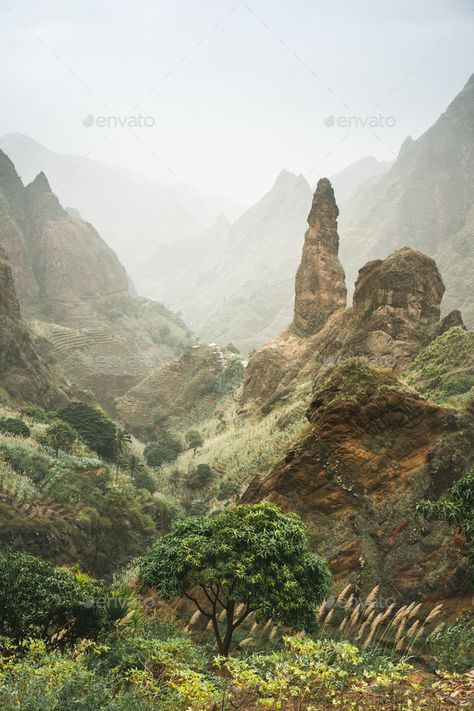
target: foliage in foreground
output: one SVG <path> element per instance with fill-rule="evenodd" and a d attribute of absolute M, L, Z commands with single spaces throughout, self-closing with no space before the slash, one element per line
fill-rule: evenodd
<path fill-rule="evenodd" d="M 457 481 L 443 497 L 434 501 L 429 500 L 421 501 L 417 506 L 417 511 L 428 518 L 445 521 L 450 524 L 458 526 L 465 537 L 470 546 L 470 581 L 474 586 L 474 471 Z"/>
<path fill-rule="evenodd" d="M 223 655 L 228 654 L 234 632 L 251 613 L 256 613 L 257 621 L 273 619 L 275 624 L 291 626 L 295 630 L 314 630 L 316 623 L 315 608 L 324 598 L 328 591 L 330 575 L 326 562 L 310 551 L 302 520 L 296 514 L 284 514 L 274 505 L 266 502 L 254 505 L 242 505 L 225 511 L 213 517 L 194 517 L 175 523 L 170 533 L 161 538 L 140 561 L 140 579 L 143 584 L 153 586 L 164 599 L 185 596 L 192 601 L 212 626 L 219 651 Z"/>

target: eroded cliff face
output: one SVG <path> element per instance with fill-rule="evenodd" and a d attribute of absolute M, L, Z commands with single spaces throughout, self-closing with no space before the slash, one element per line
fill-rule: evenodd
<path fill-rule="evenodd" d="M 402 384 L 391 371 L 374 368 L 355 360 L 322 372 L 316 380 L 314 395 L 307 414 L 312 427 L 312 432 L 287 453 L 286 457 L 264 481 L 255 479 L 244 496 L 244 501 L 272 500 L 286 510 L 296 511 L 305 519 L 317 549 L 329 559 L 337 588 L 351 582 L 366 591 L 376 584 L 381 584 L 384 595 L 395 597 L 398 601 L 418 599 L 444 600 L 448 611 L 462 606 L 469 597 L 467 586 L 468 544 L 447 525 L 425 521 L 415 514 L 414 507 L 424 497 L 442 494 L 468 467 L 474 458 L 474 421 L 472 414 L 460 412 L 428 402 Z"/>
<path fill-rule="evenodd" d="M 60 204 L 43 173 L 39 174 L 32 183 L 24 187 L 8 157 L 0 151 L 0 211 L 1 242 L 12 264 L 18 296 L 25 318 L 36 318 L 53 321 L 70 326 L 86 325 L 110 304 L 111 300 L 122 299 L 128 295 L 128 284 L 125 270 L 114 253 L 105 243 L 91 225 L 70 215 Z"/>
<path fill-rule="evenodd" d="M 102 239 L 93 226 L 82 220 L 76 211 L 63 209 L 42 172 L 25 188 L 8 156 L 0 151 L 0 243 L 10 259 L 16 291 L 24 318 L 29 320 L 35 347 L 59 379 L 65 376 L 76 388 L 93 390 L 93 395 L 107 411 L 114 415 L 115 400 L 187 346 L 192 338 L 180 318 L 172 314 L 162 305 L 130 294 L 126 272 L 115 254 Z"/>
<path fill-rule="evenodd" d="M 68 399 L 66 393 L 60 389 L 54 381 L 53 375 L 46 365 L 37 354 L 33 346 L 26 324 L 22 321 L 19 304 L 16 296 L 11 267 L 4 250 L 0 246 L 0 391 L 3 390 L 9 398 L 18 402 L 33 402 L 46 407 L 58 406 L 65 403 Z"/>
<path fill-rule="evenodd" d="M 346 306 L 346 297 L 345 274 L 338 257 L 339 241 L 337 230 L 337 219 L 339 212 L 330 181 L 326 177 L 319 180 L 313 199 L 308 219 L 308 229 L 306 233 L 301 261 L 296 275 L 294 317 L 294 328 L 300 336 L 309 336 L 318 332 L 328 319 L 330 315 Z"/>
<path fill-rule="evenodd" d="M 338 590 L 349 582 L 365 592 L 380 583 L 384 595 L 400 601 L 417 600 L 444 601 L 448 613 L 471 603 L 472 594 L 468 590 L 468 544 L 448 525 L 423 520 L 415 514 L 415 506 L 422 498 L 439 497 L 474 464 L 474 408 L 468 405 L 474 352 L 471 332 L 466 332 L 460 312 L 453 312 L 441 321 L 439 312 L 445 287 L 435 262 L 419 251 L 403 247 L 385 259 L 370 262 L 359 270 L 352 307 L 343 309 L 340 281 L 336 278 L 334 295 L 323 303 L 318 289 L 323 280 L 313 279 L 318 288 L 302 290 L 300 275 L 318 271 L 330 291 L 326 262 L 315 260 L 312 243 L 303 253 L 295 296 L 295 325 L 254 354 L 247 368 L 243 396 L 243 409 L 265 414 L 292 398 L 302 386 L 313 383 L 314 394 L 306 415 L 312 430 L 303 436 L 264 480 L 257 475 L 242 498 L 248 502 L 270 499 L 286 510 L 299 512 L 308 525 L 315 548 L 329 559 Z M 337 233 L 333 232 L 338 210 L 328 197 L 328 185 L 319 181 L 327 199 L 315 201 L 320 218 L 309 216 L 315 227 L 316 243 L 324 234 L 323 243 L 332 256 L 337 255 Z M 458 393 L 457 409 L 445 405 L 452 394 Z M 297 313 L 303 311 L 308 317 L 298 321 Z"/>

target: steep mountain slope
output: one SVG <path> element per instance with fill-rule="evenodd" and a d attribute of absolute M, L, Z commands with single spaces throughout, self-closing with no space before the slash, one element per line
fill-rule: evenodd
<path fill-rule="evenodd" d="M 93 388 L 95 396 L 109 411 L 113 411 L 113 401 L 165 361 L 183 350 L 191 337 L 181 320 L 159 304 L 130 295 L 126 272 L 116 256 L 92 226 L 63 209 L 42 172 L 25 188 L 8 156 L 0 151 L 0 241 L 10 260 L 19 301 L 25 318 L 34 320 L 34 330 L 40 352 L 58 373 L 64 373 L 79 388 Z"/>
<path fill-rule="evenodd" d="M 67 395 L 54 380 L 53 375 L 38 355 L 35 350 L 26 325 L 21 318 L 20 309 L 15 292 L 11 268 L 4 250 L 0 246 L 0 398 L 4 395 L 19 403 L 32 402 L 47 407 L 57 406 L 67 401 Z"/>
<path fill-rule="evenodd" d="M 329 178 L 338 197 L 338 204 L 341 209 L 355 195 L 359 188 L 373 178 L 380 176 L 387 172 L 394 161 L 380 161 L 372 156 L 366 156 L 351 164 L 334 175 Z"/>
<path fill-rule="evenodd" d="M 406 139 L 394 164 L 388 173 L 361 188 L 348 206 L 341 225 L 342 244 L 341 258 L 351 281 L 361 260 L 384 257 L 393 250 L 409 244 L 435 258 L 443 274 L 447 291 L 446 305 L 450 308 L 461 308 L 468 323 L 474 324 L 474 301 L 470 287 L 474 249 L 472 245 L 474 194 L 474 75 L 432 127 L 416 140 Z"/>
<path fill-rule="evenodd" d="M 360 269 L 352 308 L 345 308 L 340 276 L 333 280 L 332 302 L 330 298 L 331 273 L 343 274 L 337 255 L 337 208 L 329 181 L 321 180 L 315 193 L 299 271 L 304 272 L 311 289 L 301 289 L 301 280 L 297 280 L 294 325 L 251 356 L 246 372 L 239 423 L 234 432 L 234 450 L 247 420 L 260 434 L 269 437 L 253 455 L 254 476 L 241 500 L 248 502 L 270 499 L 285 509 L 301 514 L 309 527 L 315 548 L 328 557 L 339 588 L 350 583 L 364 593 L 380 583 L 383 595 L 400 603 L 415 600 L 443 601 L 446 613 L 462 609 L 471 601 L 468 586 L 469 548 L 466 540 L 445 524 L 418 519 L 414 510 L 419 499 L 440 496 L 474 465 L 474 423 L 472 365 L 474 346 L 471 333 L 465 331 L 458 311 L 441 320 L 439 311 L 445 287 L 434 260 L 406 246 L 383 260 L 373 260 Z M 286 428 L 297 434 L 279 462 L 267 468 L 272 438 L 279 444 Z M 307 404 L 307 426 L 301 419 L 301 398 L 310 386 L 313 393 Z M 207 462 L 218 458 L 211 445 L 203 451 Z"/>
<path fill-rule="evenodd" d="M 157 243 L 170 243 L 200 234 L 204 228 L 211 225 L 216 214 L 225 213 L 233 220 L 242 212 L 243 207 L 221 196 L 203 194 L 181 187 L 163 184 L 129 172 L 117 166 L 108 165 L 88 158 L 60 154 L 48 149 L 27 136 L 15 133 L 0 137 L 0 146 L 12 159 L 24 182 L 30 182 L 40 171 L 44 171 L 63 205 L 77 208 L 84 219 L 94 224 L 107 243 L 115 250 L 128 269 L 141 262 Z"/>

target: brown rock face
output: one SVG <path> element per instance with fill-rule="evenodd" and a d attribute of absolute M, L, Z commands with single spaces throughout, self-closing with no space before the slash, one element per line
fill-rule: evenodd
<path fill-rule="evenodd" d="M 334 368 L 318 383 L 307 415 L 314 430 L 286 455 L 285 459 L 266 480 L 253 482 L 244 496 L 245 501 L 271 500 L 287 510 L 296 511 L 305 519 L 319 550 L 330 560 L 334 577 L 342 586 L 348 582 L 361 585 L 365 590 L 380 582 L 385 594 L 400 600 L 430 598 L 449 600 L 455 594 L 462 593 L 467 582 L 467 543 L 454 535 L 450 526 L 423 520 L 414 514 L 416 502 L 432 494 L 438 496 L 453 483 L 453 476 L 458 476 L 470 466 L 473 457 L 474 425 L 472 418 L 435 405 L 406 390 L 392 374 L 353 361 Z"/>
<path fill-rule="evenodd" d="M 27 329 L 21 318 L 20 309 L 16 296 L 13 282 L 12 271 L 4 250 L 0 246 L 0 391 L 3 390 L 16 401 L 33 402 L 40 404 L 46 407 L 57 406 L 67 401 L 67 396 L 56 387 L 52 374 L 42 360 L 36 354 Z"/>
<path fill-rule="evenodd" d="M 296 288 L 294 314 L 294 325 L 297 333 L 302 336 L 313 335 L 319 331 L 332 313 L 346 306 L 346 297 L 345 274 L 338 257 L 339 241 L 337 230 L 337 218 L 339 213 L 331 184 L 328 179 L 324 178 L 319 180 L 313 199 L 312 207 L 308 217 L 309 226 L 306 233 L 301 262 L 296 275 Z"/>
<path fill-rule="evenodd" d="M 52 320 L 70 326 L 85 325 L 112 300 L 119 300 L 128 297 L 128 286 L 126 272 L 113 251 L 109 248 L 90 224 L 70 216 L 62 207 L 50 187 L 46 176 L 41 172 L 26 188 L 22 183 L 12 163 L 4 153 L 0 150 L 0 241 L 11 262 L 18 297 L 25 317 Z"/>
<path fill-rule="evenodd" d="M 373 359 L 391 357 L 395 366 L 403 367 L 421 347 L 427 344 L 437 333 L 440 317 L 440 306 L 444 291 L 444 286 L 435 261 L 414 249 L 404 248 L 395 252 L 385 259 L 370 262 L 361 269 L 356 283 L 352 309 L 349 313 L 346 333 L 341 334 L 344 355 L 363 355 Z"/>

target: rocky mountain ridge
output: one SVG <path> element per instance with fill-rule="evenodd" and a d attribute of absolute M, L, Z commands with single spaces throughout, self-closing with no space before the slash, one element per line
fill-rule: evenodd
<path fill-rule="evenodd" d="M 113 415 L 115 399 L 185 348 L 191 341 L 191 335 L 179 317 L 171 313 L 161 304 L 137 297 L 129 292 L 129 280 L 122 264 L 93 227 L 75 214 L 64 210 L 44 174 L 40 172 L 31 183 L 24 186 L 11 160 L 0 150 L 0 241 L 10 261 L 16 291 L 24 318 L 30 321 L 36 348 L 59 378 L 66 376 L 76 388 L 92 390 L 95 398 Z"/>
<path fill-rule="evenodd" d="M 440 496 L 474 464 L 474 378 L 466 374 L 451 388 L 439 384 L 447 369 L 432 371 L 428 361 L 444 363 L 442 351 L 454 346 L 473 356 L 473 342 L 457 310 L 442 320 L 440 315 L 444 284 L 434 260 L 411 247 L 400 248 L 384 260 L 373 260 L 359 270 L 352 307 L 344 308 L 344 280 L 330 278 L 335 266 L 341 275 L 337 254 L 338 238 L 334 197 L 328 181 L 319 181 L 308 223 L 314 226 L 309 250 L 305 244 L 299 269 L 316 288 L 301 290 L 301 276 L 296 278 L 295 324 L 250 357 L 243 390 L 242 413 L 268 413 L 290 399 L 304 381 L 313 381 L 313 396 L 306 413 L 310 428 L 288 450 L 283 460 L 263 479 L 257 473 L 241 500 L 249 503 L 267 499 L 304 517 L 318 551 L 327 556 L 339 587 L 349 583 L 366 592 L 379 583 L 384 594 L 405 602 L 415 600 L 443 602 L 447 615 L 472 604 L 468 583 L 469 554 L 467 541 L 445 524 L 424 521 L 415 515 L 415 506 L 420 499 Z M 415 390 L 427 393 L 426 374 L 432 373 L 429 393 L 440 393 L 440 400 L 428 400 Z M 443 405 L 450 390 L 463 399 L 456 408 Z M 334 282 L 334 293 L 321 296 L 319 284 L 328 290 Z"/>

